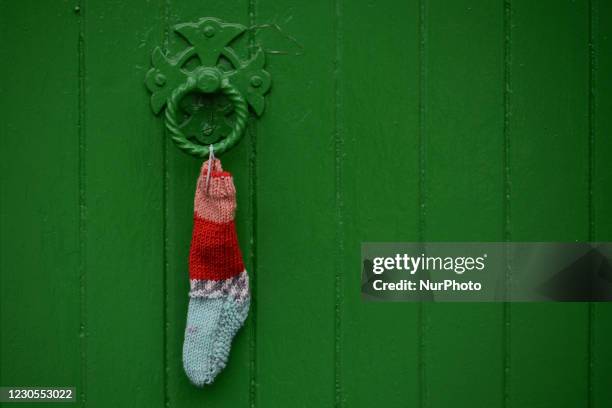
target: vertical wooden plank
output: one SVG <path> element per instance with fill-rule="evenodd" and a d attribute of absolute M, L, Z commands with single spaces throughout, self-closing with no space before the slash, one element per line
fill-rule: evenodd
<path fill-rule="evenodd" d="M 180 151 L 166 135 L 166 229 L 167 295 L 166 326 L 167 348 L 166 353 L 167 375 L 167 406 L 172 407 L 245 407 L 249 405 L 250 359 L 248 338 L 253 310 L 249 314 L 246 325 L 238 333 L 233 342 L 228 364 L 212 385 L 200 389 L 190 384 L 183 370 L 182 351 L 188 303 L 189 280 L 188 271 L 188 257 L 193 221 L 193 202 L 196 182 L 203 160 L 192 157 Z M 250 253 L 250 234 L 252 227 L 252 216 L 249 193 L 249 154 L 251 147 L 250 135 L 246 134 L 239 144 L 221 157 L 224 168 L 233 173 L 237 194 L 237 205 L 236 224 L 239 241 L 247 270 L 252 279 L 253 275 Z M 229 3 L 220 1 L 209 2 L 204 7 L 201 2 L 168 0 L 166 18 L 167 39 L 171 54 L 184 49 L 185 43 L 171 32 L 172 26 L 179 23 L 196 21 L 203 17 L 215 17 L 227 22 L 248 25 L 248 2 L 244 0 Z M 242 42 L 238 48 L 246 55 L 246 43 Z"/>
<path fill-rule="evenodd" d="M 341 109 L 339 116 L 343 146 L 341 156 L 343 217 L 341 227 L 343 250 L 339 255 L 342 261 L 341 348 L 341 403 L 347 407 L 372 407 L 384 402 L 385 406 L 419 406 L 419 305 L 414 303 L 363 303 L 360 294 L 360 260 L 361 243 L 371 241 L 388 242 L 418 241 L 419 234 L 419 2 L 386 0 L 375 2 L 342 2 L 339 82 L 341 95 Z"/>
<path fill-rule="evenodd" d="M 591 126 L 592 190 L 593 240 L 612 242 L 612 188 L 612 162 L 610 158 L 612 154 L 612 120 L 610 116 L 612 109 L 612 32 L 612 2 L 592 0 L 591 17 L 592 54 L 591 59 Z M 591 399 L 593 408 L 604 408 L 610 405 L 612 398 L 611 376 L 612 366 L 612 303 L 596 303 L 592 307 L 591 357 Z"/>
<path fill-rule="evenodd" d="M 163 325 L 163 192 L 162 129 L 160 121 L 150 112 L 148 94 L 143 84 L 145 74 L 149 68 L 151 49 L 162 40 L 160 20 L 161 5 L 159 1 L 140 1 L 132 2 L 91 0 L 82 7 L 85 18 L 84 40 L 85 48 L 85 149 L 86 243 L 87 347 L 86 398 L 88 407 L 133 406 L 162 407 L 164 402 Z"/>
<path fill-rule="evenodd" d="M 513 84 L 510 101 L 510 156 L 512 190 L 510 231 L 513 241 L 588 241 L 588 146 L 589 140 L 588 117 L 589 86 L 588 21 L 588 6 L 586 1 L 539 1 L 511 0 L 512 13 L 511 75 Z M 536 304 L 512 304 L 510 311 L 510 369 L 507 387 L 510 407 L 540 406 L 545 407 L 586 407 L 588 403 L 588 305 L 540 303 Z"/>
<path fill-rule="evenodd" d="M 2 60 L 0 94 L 3 113 L 0 123 L 0 308 L 0 384 L 4 386 L 80 386 L 81 371 L 80 366 L 79 205 L 79 148 L 78 113 L 79 59 L 78 55 L 79 21 L 72 2 L 41 3 L 34 1 L 0 2 L 0 56 Z"/>
<path fill-rule="evenodd" d="M 269 55 L 269 70 L 273 76 L 273 83 L 265 114 L 257 124 L 257 280 L 257 363 L 256 405 L 262 407 L 309 406 L 331 406 L 334 402 L 334 304 L 335 258 L 338 254 L 335 238 L 337 221 L 335 212 L 334 77 L 334 6 L 332 2 L 318 1 L 306 3 L 298 0 L 258 0 L 256 10 L 256 23 L 276 23 L 303 46 L 303 55 Z M 295 46 L 281 35 L 268 30 L 256 38 L 268 49 L 296 52 Z"/>
<path fill-rule="evenodd" d="M 504 11 L 502 2 L 478 1 L 453 1 L 426 0 L 426 105 L 424 137 L 426 141 L 425 218 L 424 239 L 428 241 L 503 241 L 504 212 L 503 201 L 504 98 L 503 77 Z M 468 406 L 501 406 L 503 395 L 503 306 L 498 304 L 434 304 L 426 305 L 425 362 L 425 379 L 427 383 L 426 407 Z"/>

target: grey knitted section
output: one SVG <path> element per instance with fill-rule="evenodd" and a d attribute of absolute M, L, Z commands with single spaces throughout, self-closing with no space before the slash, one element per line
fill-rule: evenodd
<path fill-rule="evenodd" d="M 191 298 L 200 297 L 214 299 L 214 298 L 227 297 L 235 300 L 239 302 L 245 301 L 249 295 L 249 281 L 247 272 L 244 271 L 239 274 L 229 279 L 214 281 L 216 280 L 191 280 L 190 283 L 191 289 L 189 295 Z"/>
<path fill-rule="evenodd" d="M 226 365 L 229 357 L 232 341 L 237 332 L 243 325 L 248 313 L 250 296 L 240 301 L 226 297 L 211 298 L 195 297 L 190 299 L 183 349 L 183 362 L 185 371 L 188 377 L 193 384 L 200 387 L 212 383 Z"/>

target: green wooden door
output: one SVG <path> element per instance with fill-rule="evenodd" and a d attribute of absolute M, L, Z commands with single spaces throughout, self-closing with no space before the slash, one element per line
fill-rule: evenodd
<path fill-rule="evenodd" d="M 362 303 L 359 291 L 361 241 L 612 241 L 612 9 L 610 1 L 455 0 L 303 1 L 296 0 L 182 1 L 5 1 L 1 2 L 2 111 L 0 164 L 1 300 L 0 386 L 75 386 L 82 407 L 566 407 L 608 407 L 612 406 L 612 304 L 462 304 Z M 301 56 L 284 37 L 263 31 L 255 38 L 270 50 L 290 50 L 289 55 L 268 55 L 268 69 L 274 77 L 264 116 L 251 122 L 245 139 L 222 160 L 235 175 L 239 206 L 236 224 L 254 294 L 249 320 L 235 340 L 229 364 L 213 386 L 202 390 L 190 385 L 182 370 L 181 355 L 188 291 L 187 259 L 192 223 L 192 199 L 200 161 L 179 152 L 165 134 L 162 121 L 151 114 L 144 80 L 153 47 L 170 40 L 168 26 L 208 15 L 247 25 L 276 23 L 301 44 Z"/>

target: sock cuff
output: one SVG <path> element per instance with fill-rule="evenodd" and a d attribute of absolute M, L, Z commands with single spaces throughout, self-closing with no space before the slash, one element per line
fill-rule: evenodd
<path fill-rule="evenodd" d="M 233 182 L 233 178 L 231 173 L 223 170 L 220 159 L 212 159 L 212 164 L 209 166 L 209 160 L 205 161 L 200 169 L 200 173 L 197 184 L 197 189 L 206 192 L 206 184 L 207 178 L 209 183 L 208 187 L 207 196 L 217 197 L 234 196 L 235 194 L 235 190 Z M 210 177 L 208 177 L 208 173 L 209 167 L 211 168 Z"/>
<path fill-rule="evenodd" d="M 208 177 L 208 161 L 203 164 L 197 183 L 194 201 L 194 212 L 195 216 L 211 221 L 219 223 L 228 222 L 234 219 L 236 204 L 236 193 L 232 175 L 228 172 L 222 170 L 220 161 L 214 158 L 211 173 L 211 177 Z"/>
<path fill-rule="evenodd" d="M 203 172 L 198 179 L 196 190 L 196 200 L 200 199 L 204 201 L 217 198 L 235 197 L 235 189 L 233 181 L 233 176 L 228 172 L 219 172 L 211 171 L 211 177 L 207 178 L 207 172 Z M 208 178 L 208 189 L 206 184 Z"/>

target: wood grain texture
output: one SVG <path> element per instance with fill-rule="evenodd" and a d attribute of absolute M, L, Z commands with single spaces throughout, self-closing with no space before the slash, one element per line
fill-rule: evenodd
<path fill-rule="evenodd" d="M 511 198 L 511 238 L 515 241 L 542 241 L 565 242 L 588 240 L 588 147 L 589 139 L 588 118 L 589 94 L 588 11 L 587 1 L 546 1 L 536 2 L 512 0 L 512 17 L 511 73 L 512 77 L 510 134 Z M 580 303 L 512 304 L 510 310 L 510 352 L 507 390 L 509 407 L 539 406 L 548 407 L 588 407 L 588 306 Z"/>
<path fill-rule="evenodd" d="M 419 406 L 419 305 L 411 303 L 365 303 L 359 296 L 361 278 L 359 262 L 362 242 L 415 241 L 419 239 L 419 52 L 419 3 L 415 1 L 403 2 L 383 1 L 379 2 L 343 2 L 340 9 L 341 24 L 338 28 L 340 52 L 339 70 L 337 74 L 340 109 L 338 115 L 341 149 L 339 154 L 341 175 L 340 188 L 342 217 L 340 227 L 342 246 L 339 255 L 341 264 L 340 319 L 340 390 L 339 401 L 343 407 L 372 407 L 383 401 L 389 406 Z"/>
<path fill-rule="evenodd" d="M 503 241 L 503 154 L 504 150 L 503 73 L 504 66 L 503 41 L 503 4 L 499 2 L 443 1 L 425 0 L 425 36 L 424 106 L 425 180 L 424 241 Z M 474 406 L 498 406 L 503 400 L 503 304 L 425 304 L 424 356 L 426 393 L 424 403 L 425 407 Z M 475 383 L 479 384 L 477 393 L 471 385 Z"/>
<path fill-rule="evenodd" d="M 0 2 L 0 55 L 2 59 L 0 91 L 2 114 L 0 127 L 0 386 L 42 385 L 81 386 L 80 341 L 79 335 L 81 329 L 79 235 L 80 222 L 79 201 L 80 176 L 79 169 L 79 19 L 69 2 L 53 2 L 41 8 L 35 0 L 19 3 Z M 59 406 L 65 404 L 54 403 L 47 406 Z"/>
<path fill-rule="evenodd" d="M 610 113 L 612 109 L 612 50 L 612 3 L 600 0 L 592 0 L 591 5 L 591 82 L 590 87 L 591 113 L 590 117 L 591 137 L 591 216 L 592 236 L 595 241 L 612 241 L 612 172 L 610 156 L 612 152 L 612 121 Z M 612 400 L 612 391 L 610 375 L 612 368 L 612 303 L 600 303 L 591 305 L 590 372 L 590 399 L 593 408 L 606 408 Z"/>
<path fill-rule="evenodd" d="M 160 18 L 161 2 L 143 1 L 126 4 L 120 1 L 89 1 L 83 6 L 84 30 L 84 118 L 85 132 L 82 151 L 84 163 L 85 197 L 85 258 L 86 310 L 85 399 L 87 407 L 122 406 L 129 401 L 135 406 L 162 407 L 164 403 L 163 318 L 163 205 L 163 139 L 162 124 L 150 112 L 144 87 L 133 89 L 142 79 L 149 67 L 150 51 L 160 41 L 162 30 Z"/>
<path fill-rule="evenodd" d="M 334 398 L 334 295 L 336 244 L 335 188 L 334 109 L 334 8 L 332 2 L 314 1 L 305 6 L 300 0 L 288 0 L 281 3 L 274 0 L 258 0 L 255 9 L 255 24 L 276 23 L 288 34 L 296 38 L 305 50 L 300 56 L 270 55 L 268 66 L 273 75 L 272 98 L 267 98 L 266 113 L 257 123 L 257 240 L 256 381 L 255 406 L 332 406 Z M 269 50 L 284 50 L 293 54 L 297 51 L 285 37 L 270 30 L 261 32 L 257 39 Z"/>

